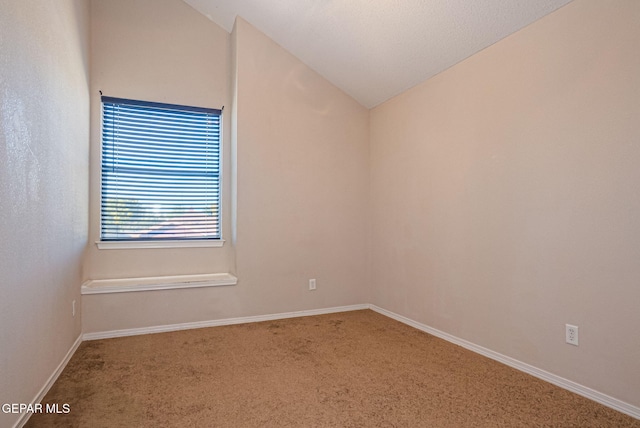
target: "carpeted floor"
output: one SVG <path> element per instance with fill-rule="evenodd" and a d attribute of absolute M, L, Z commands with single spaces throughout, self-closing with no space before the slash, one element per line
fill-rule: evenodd
<path fill-rule="evenodd" d="M 366 310 L 318 316 L 86 342 L 82 344 L 42 403 L 70 404 L 70 414 L 34 414 L 28 423 L 29 427 L 435 427 L 640 427 L 640 421 L 373 312 Z"/>

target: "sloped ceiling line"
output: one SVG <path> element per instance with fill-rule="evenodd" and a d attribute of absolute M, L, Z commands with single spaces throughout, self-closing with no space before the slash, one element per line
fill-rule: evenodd
<path fill-rule="evenodd" d="M 431 77 L 563 6 L 572 0 L 183 0 L 230 33 L 236 16 L 242 17 L 328 80 L 366 107 L 371 108 Z"/>

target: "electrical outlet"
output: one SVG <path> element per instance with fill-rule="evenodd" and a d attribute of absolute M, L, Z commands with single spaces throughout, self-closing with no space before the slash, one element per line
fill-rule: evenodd
<path fill-rule="evenodd" d="M 76 313 L 76 300 L 73 300 L 72 303 L 72 316 L 75 317 Z"/>
<path fill-rule="evenodd" d="M 309 290 L 316 290 L 316 279 L 310 279 L 309 282 Z"/>
<path fill-rule="evenodd" d="M 566 325 L 566 343 L 573 345 L 578 346 L 578 328 L 579 330 L 578 326 L 567 324 Z"/>

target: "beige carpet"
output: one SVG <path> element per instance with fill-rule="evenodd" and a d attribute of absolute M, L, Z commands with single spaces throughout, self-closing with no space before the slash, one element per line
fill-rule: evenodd
<path fill-rule="evenodd" d="M 373 312 L 367 310 L 319 316 L 86 342 L 82 344 L 42 403 L 69 403 L 71 411 L 68 415 L 34 414 L 27 426 L 33 427 L 627 427 L 640 427 L 640 421 Z"/>

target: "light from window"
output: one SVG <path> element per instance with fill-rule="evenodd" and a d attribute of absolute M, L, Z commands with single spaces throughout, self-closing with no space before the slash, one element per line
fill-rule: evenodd
<path fill-rule="evenodd" d="M 101 241 L 180 240 L 220 239 L 220 110 L 129 100 L 103 96 L 101 184 Z"/>

